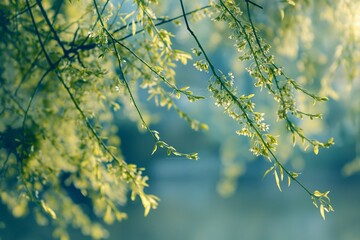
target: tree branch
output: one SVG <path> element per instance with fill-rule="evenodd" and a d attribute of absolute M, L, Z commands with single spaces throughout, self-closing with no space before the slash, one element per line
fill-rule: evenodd
<path fill-rule="evenodd" d="M 237 105 L 245 117 L 246 120 L 251 127 L 255 132 L 258 137 L 267 149 L 270 154 L 275 161 L 277 165 L 283 169 L 289 177 L 293 180 L 311 196 L 315 196 L 307 188 L 286 169 L 284 167 L 277 158 L 273 151 L 269 148 L 267 143 L 263 137 L 260 131 L 254 124 L 245 109 L 245 108 L 235 95 L 233 94 L 217 73 L 214 66 L 207 55 L 202 46 L 202 45 L 195 34 L 190 27 L 187 19 L 186 15 L 184 15 L 184 19 L 186 24 L 187 29 L 193 37 L 195 40 L 198 46 L 201 50 L 203 53 L 205 58 L 209 65 L 212 72 L 215 77 L 220 83 L 222 87 L 231 98 Z M 182 0 L 180 0 L 181 6 L 183 13 L 185 12 L 184 6 Z"/>
<path fill-rule="evenodd" d="M 263 9 L 263 7 L 254 2 L 250 0 L 245 0 L 246 4 L 249 5 L 249 3 L 261 9 Z"/>
<path fill-rule="evenodd" d="M 53 34 L 55 39 L 58 43 L 62 49 L 65 56 L 66 58 L 70 57 L 68 56 L 68 52 L 65 48 L 61 40 L 53 26 L 53 25 L 50 21 L 45 10 L 42 5 L 41 0 L 37 0 L 38 5 L 45 20 L 50 29 Z"/>

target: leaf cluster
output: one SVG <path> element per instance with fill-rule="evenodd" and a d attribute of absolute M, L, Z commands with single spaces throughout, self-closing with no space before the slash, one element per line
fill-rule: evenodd
<path fill-rule="evenodd" d="M 275 154 L 279 137 L 273 134 L 263 112 L 258 112 L 254 101 L 258 94 L 244 94 L 237 87 L 238 77 L 231 73 L 224 73 L 214 65 L 189 23 L 190 15 L 194 21 L 212 15 L 213 21 L 225 23 L 230 31 L 229 38 L 238 54 L 238 60 L 247 66 L 246 70 L 257 88 L 265 90 L 274 100 L 278 107 L 276 117 L 292 136 L 294 146 L 299 138 L 305 147 L 312 146 L 314 153 L 318 154 L 320 148 L 327 148 L 334 144 L 333 138 L 324 143 L 307 137 L 297 123 L 304 118 L 321 118 L 321 113 L 309 113 L 299 108 L 297 101 L 298 94 L 304 95 L 315 103 L 324 102 L 327 98 L 315 95 L 286 74 L 283 67 L 278 66 L 267 42 L 261 36 L 252 19 L 253 11 L 262 11 L 262 6 L 252 1 L 245 1 L 244 10 L 233 0 L 224 0 L 187 12 L 181 0 L 182 15 L 171 17 L 158 17 L 155 10 L 158 2 L 153 0 L 123 1 L 116 6 L 109 0 L 75 1 L 55 1 L 27 0 L 22 2 L 8 1 L 1 3 L 1 19 L 0 57 L 7 60 L 0 63 L 0 132 L 1 136 L 0 155 L 0 177 L 1 199 L 15 217 L 24 216 L 35 202 L 34 210 L 37 223 L 41 225 L 51 223 L 55 226 L 54 237 L 62 239 L 70 239 L 67 230 L 69 226 L 80 229 L 82 233 L 98 240 L 109 235 L 100 222 L 110 224 L 128 217 L 121 209 L 129 199 L 133 201 L 139 198 L 144 208 L 144 216 L 158 206 L 159 198 L 147 193 L 148 177 L 144 174 L 144 170 L 123 157 L 121 150 L 121 140 L 117 135 L 119 126 L 114 122 L 114 112 L 119 111 L 133 120 L 154 139 L 153 155 L 161 147 L 167 154 L 194 160 L 199 158 L 197 153 L 182 153 L 164 140 L 159 132 L 151 127 L 151 118 L 141 104 L 140 91 L 146 91 L 148 99 L 158 106 L 175 111 L 194 130 L 207 130 L 209 126 L 195 119 L 181 109 L 179 99 L 184 98 L 191 103 L 205 98 L 190 91 L 190 86 L 183 86 L 176 78 L 176 65 L 191 62 L 196 69 L 210 75 L 208 82 L 208 88 L 216 105 L 237 124 L 236 134 L 247 137 L 250 143 L 250 152 L 268 160 L 271 165 L 264 175 L 272 173 L 277 186 L 281 192 L 281 182 L 287 177 L 289 187 L 292 180 L 308 193 L 325 220 L 325 213 L 333 210 L 327 192 L 310 191 L 298 179 L 299 173 L 287 170 Z M 188 31 L 196 43 L 191 54 L 179 49 L 175 49 L 172 43 L 174 35 L 160 26 L 171 22 L 180 27 L 180 19 L 184 20 Z M 242 171 L 236 168 L 229 175 L 234 178 Z M 91 209 L 95 217 L 88 216 L 86 208 Z M 79 194 L 80 202 L 73 197 Z M 294 1 L 286 1 L 290 5 L 294 5 Z"/>

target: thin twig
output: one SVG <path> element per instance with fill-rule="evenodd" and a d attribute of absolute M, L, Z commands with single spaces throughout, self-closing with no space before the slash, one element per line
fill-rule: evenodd
<path fill-rule="evenodd" d="M 46 22 L 54 36 L 55 39 L 58 43 L 62 49 L 65 56 L 68 57 L 68 52 L 65 48 L 62 41 L 61 40 L 53 26 L 53 25 L 50 21 L 44 8 L 41 2 L 41 0 L 37 0 L 38 5 L 43 16 Z"/>
<path fill-rule="evenodd" d="M 18 12 L 12 16 L 7 19 L 12 20 L 25 13 L 29 10 L 37 5 L 37 2 L 34 3 L 34 4 L 30 6 L 28 4 L 27 7 L 22 10 Z"/>
<path fill-rule="evenodd" d="M 212 72 L 215 77 L 220 83 L 222 87 L 236 104 L 240 109 L 245 117 L 245 118 L 250 126 L 255 132 L 258 137 L 264 145 L 272 157 L 275 161 L 277 165 L 281 167 L 289 177 L 293 180 L 311 196 L 315 196 L 307 188 L 286 169 L 284 167 L 277 158 L 273 151 L 269 148 L 267 143 L 264 139 L 260 131 L 253 123 L 241 102 L 238 99 L 230 90 L 217 73 L 214 66 L 207 55 L 202 46 L 202 45 L 195 34 L 190 27 L 187 19 L 186 15 L 184 15 L 184 19 L 186 24 L 187 29 L 193 37 L 195 40 L 198 46 L 201 50 L 203 53 L 205 58 L 209 65 Z M 184 6 L 182 0 L 180 0 L 181 6 L 183 13 L 185 12 Z"/>
<path fill-rule="evenodd" d="M 185 91 L 178 88 L 173 84 L 170 82 L 162 75 L 157 71 L 148 63 L 140 57 L 133 51 L 125 45 L 119 41 L 115 39 L 114 40 L 114 41 L 129 52 L 137 59 L 142 63 L 148 68 L 161 79 L 163 80 L 163 82 L 171 88 L 178 92 L 182 93 L 187 96 L 196 98 L 197 99 L 203 98 L 203 97 L 190 94 Z"/>
<path fill-rule="evenodd" d="M 246 4 L 249 5 L 249 3 L 261 9 L 263 9 L 263 7 L 254 2 L 250 0 L 245 0 Z"/>
<path fill-rule="evenodd" d="M 157 139 L 153 132 L 145 121 L 138 106 L 137 106 L 136 102 L 129 85 L 125 77 L 125 75 L 122 68 L 120 56 L 116 46 L 116 42 L 112 35 L 105 27 L 105 25 L 102 20 L 100 12 L 99 12 L 96 0 L 93 0 L 98 16 L 98 18 L 102 27 L 109 37 L 111 39 L 112 43 L 115 53 L 118 64 L 118 67 L 120 71 L 120 79 L 124 82 L 127 89 L 129 93 L 132 104 L 133 103 L 136 110 L 139 116 L 143 126 L 147 129 L 150 134 L 151 134 L 155 141 L 157 141 Z"/>
<path fill-rule="evenodd" d="M 246 1 L 247 11 L 248 16 L 251 27 L 258 46 L 261 52 L 261 53 L 265 59 L 269 59 L 265 52 L 260 42 L 260 38 L 259 38 L 254 26 L 251 15 L 248 1 Z M 305 139 L 309 144 L 314 145 L 313 141 L 304 135 L 303 135 L 289 118 L 287 114 L 289 113 L 285 112 L 285 118 L 287 125 L 291 130 L 291 132 L 296 132 L 296 133 L 300 138 Z M 278 78 L 277 77 L 273 68 L 269 68 L 273 76 L 275 81 L 275 85 L 280 95 L 280 99 L 282 107 L 283 107 L 284 111 L 286 111 L 286 103 L 285 103 L 283 91 L 281 91 Z M 279 70 L 279 69 L 274 63 L 270 64 L 276 69 Z M 256 59 L 257 58 L 254 54 L 254 58 Z M 293 110 L 296 111 L 298 110 Z"/>
<path fill-rule="evenodd" d="M 202 7 L 183 14 L 166 20 L 162 20 L 162 21 L 155 24 L 153 25 L 156 26 L 156 27 L 166 23 L 168 23 L 181 18 L 185 16 L 183 15 L 190 15 L 197 12 L 211 7 L 210 5 L 207 5 Z M 131 33 L 119 39 L 118 40 L 118 41 L 122 41 L 134 35 Z M 114 31 L 113 33 L 117 33 L 116 32 L 121 30 L 127 27 L 128 26 L 124 26 Z M 135 35 L 144 31 L 146 29 L 142 28 L 144 29 L 137 30 L 135 33 Z M 130 24 L 132 24 L 131 22 Z"/>
<path fill-rule="evenodd" d="M 26 3 L 28 7 L 31 18 L 35 31 L 36 34 L 38 38 L 39 42 L 41 46 L 42 51 L 44 54 L 47 61 L 52 68 L 53 66 L 53 64 L 45 49 L 45 47 L 40 36 L 40 34 L 38 30 L 37 25 L 34 18 L 32 11 L 32 10 L 29 5 L 29 1 L 27 0 L 26 1 Z"/>

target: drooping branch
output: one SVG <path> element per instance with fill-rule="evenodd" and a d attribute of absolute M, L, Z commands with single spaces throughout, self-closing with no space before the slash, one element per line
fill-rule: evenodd
<path fill-rule="evenodd" d="M 251 38 L 247 32 L 243 23 L 226 5 L 222 0 L 220 0 L 221 5 L 229 15 L 240 28 L 244 36 L 249 47 L 257 69 L 256 74 L 260 74 L 260 78 L 263 83 L 272 95 L 273 94 L 275 99 L 280 102 L 281 110 L 279 116 L 280 119 L 285 119 L 287 128 L 293 135 L 293 141 L 295 145 L 295 134 L 299 136 L 302 140 L 307 142 L 314 147 L 314 152 L 317 153 L 319 147 L 327 148 L 334 144 L 332 137 L 326 144 L 313 139 L 310 139 L 302 133 L 301 129 L 296 126 L 290 119 L 288 115 L 288 110 L 297 117 L 305 115 L 311 118 L 321 118 L 321 114 L 317 114 L 305 113 L 296 109 L 295 102 L 286 101 L 285 90 L 280 85 L 278 76 L 282 76 L 293 86 L 295 90 L 298 90 L 304 93 L 316 101 L 322 102 L 327 100 L 327 98 L 317 96 L 311 93 L 310 93 L 293 80 L 286 76 L 283 70 L 276 65 L 272 59 L 272 57 L 267 55 L 262 44 L 255 27 L 251 16 L 250 5 L 248 1 L 246 1 L 247 14 L 249 21 L 253 38 L 254 38 L 256 45 L 254 46 L 253 42 L 249 39 Z M 275 88 L 273 90 L 271 78 L 275 84 Z M 263 73 L 266 69 L 268 76 L 264 76 Z M 260 58 L 257 52 L 258 50 L 260 53 Z M 292 93 L 287 93 L 288 95 Z"/>
<path fill-rule="evenodd" d="M 216 92 L 221 91 L 225 91 L 226 95 L 228 95 L 232 102 L 240 109 L 241 113 L 246 122 L 254 132 L 256 136 L 262 144 L 266 151 L 264 152 L 261 151 L 260 154 L 269 159 L 272 158 L 275 162 L 273 166 L 266 171 L 264 175 L 268 175 L 267 174 L 272 171 L 274 175 L 276 183 L 281 192 L 280 182 L 283 178 L 284 171 L 288 177 L 290 184 L 290 179 L 294 181 L 309 195 L 313 202 L 316 207 L 318 207 L 317 202 L 321 203 L 320 204 L 320 210 L 321 216 L 325 219 L 324 211 L 333 211 L 330 201 L 329 197 L 327 196 L 329 192 L 322 193 L 318 191 L 311 192 L 308 188 L 303 185 L 298 179 L 298 174 L 292 172 L 286 169 L 274 153 L 272 148 L 270 144 L 265 139 L 262 132 L 259 128 L 253 121 L 250 116 L 246 108 L 246 105 L 242 102 L 241 97 L 237 97 L 235 89 L 231 89 L 231 85 L 224 81 L 222 77 L 218 74 L 212 62 L 208 56 L 199 40 L 196 35 L 191 28 L 188 22 L 186 15 L 184 14 L 184 20 L 185 21 L 187 30 L 191 34 L 204 56 L 206 61 L 209 65 L 212 73 L 216 80 L 221 86 L 220 90 L 216 90 Z M 184 5 L 182 0 L 180 0 L 181 7 L 183 12 L 185 13 Z M 226 8 L 226 5 L 220 0 L 220 4 Z M 228 110 L 231 104 L 227 104 L 226 108 L 224 109 Z M 256 54 L 252 49 L 253 57 L 256 58 Z M 278 169 L 280 173 L 280 179 L 277 171 Z M 231 14 L 232 14 L 230 10 L 226 10 Z M 249 43 L 250 47 L 251 47 L 250 41 Z M 247 134 L 245 135 L 252 136 Z M 239 27 L 243 28 L 242 26 Z"/>
<path fill-rule="evenodd" d="M 125 83 L 126 88 L 130 96 L 130 99 L 133 104 L 140 119 L 142 124 L 145 128 L 150 134 L 153 138 L 155 142 L 153 153 L 156 151 L 158 146 L 167 149 L 168 155 L 173 154 L 176 156 L 180 156 L 185 157 L 189 159 L 198 160 L 198 153 L 182 153 L 177 151 L 174 147 L 169 145 L 165 142 L 160 140 L 159 134 L 157 131 L 150 129 L 150 128 L 144 119 L 140 110 L 136 102 L 124 73 L 121 62 L 121 57 L 117 48 L 116 45 L 117 44 L 129 51 L 132 55 L 136 54 L 118 40 L 116 40 L 110 32 L 105 26 L 100 13 L 97 5 L 96 0 L 93 0 L 94 5 L 97 12 L 99 21 L 102 27 L 102 28 L 110 39 L 115 55 L 117 62 L 118 68 L 120 72 L 120 80 Z M 140 58 L 137 58 L 147 67 L 154 71 L 145 61 Z M 176 88 L 176 90 L 185 94 L 189 95 L 187 92 Z M 163 76 L 161 80 L 165 80 L 167 84 L 173 87 Z M 200 97 L 194 96 L 189 97 L 195 97 L 199 98 Z"/>

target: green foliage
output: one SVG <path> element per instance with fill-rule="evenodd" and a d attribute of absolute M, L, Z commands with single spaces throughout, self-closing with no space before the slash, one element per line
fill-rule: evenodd
<path fill-rule="evenodd" d="M 233 72 L 225 73 L 216 67 L 190 25 L 190 15 L 193 21 L 208 17 L 227 26 L 228 38 L 233 42 L 238 59 L 252 79 L 255 87 L 264 90 L 261 94 L 268 93 L 277 105 L 277 110 L 274 115 L 290 134 L 294 147 L 300 139 L 304 149 L 312 147 L 315 154 L 319 154 L 319 148 L 327 148 L 334 144 L 333 137 L 325 142 L 309 138 L 299 124 L 304 118 L 313 119 L 322 118 L 321 113 L 313 113 L 302 109 L 298 99 L 305 97 L 316 105 L 329 99 L 313 94 L 278 65 L 271 50 L 271 43 L 256 26 L 253 14 L 263 14 L 261 4 L 249 1 L 220 0 L 209 5 L 187 12 L 181 0 L 182 15 L 171 17 L 157 17 L 155 12 L 158 2 L 149 0 L 124 1 L 116 6 L 110 0 L 74 1 L 50 1 L 28 0 L 24 1 L 5 1 L 1 3 L 1 21 L 0 56 L 3 60 L 0 65 L 0 99 L 1 103 L 0 140 L 0 176 L 1 200 L 10 210 L 15 217 L 21 217 L 33 209 L 38 225 L 51 223 L 54 227 L 54 238 L 69 239 L 67 230 L 70 226 L 81 229 L 82 233 L 96 239 L 104 238 L 109 234 L 98 221 L 108 224 L 124 219 L 128 216 L 121 209 L 129 199 L 133 201 L 138 197 L 144 208 L 144 216 L 148 215 L 151 209 L 156 209 L 159 199 L 146 191 L 148 177 L 143 174 L 144 169 L 126 161 L 121 153 L 121 140 L 117 135 L 118 127 L 114 122 L 114 112 L 120 111 L 146 131 L 154 140 L 153 154 L 161 147 L 167 154 L 195 160 L 199 158 L 197 153 L 183 153 L 161 138 L 159 132 L 151 127 L 151 116 L 142 107 L 138 92 L 140 88 L 146 91 L 150 100 L 160 107 L 175 111 L 194 130 L 208 130 L 207 124 L 198 121 L 182 110 L 178 103 L 182 97 L 192 102 L 204 99 L 176 80 L 176 65 L 190 63 L 198 70 L 209 74 L 208 87 L 216 106 L 237 123 L 236 134 L 247 137 L 250 143 L 250 152 L 268 160 L 271 166 L 263 176 L 273 173 L 276 186 L 282 191 L 281 184 L 286 178 L 289 186 L 293 180 L 308 194 L 324 219 L 326 212 L 333 211 L 327 192 L 311 191 L 300 182 L 298 173 L 288 170 L 276 154 L 279 136 L 273 134 L 263 112 L 257 110 L 255 100 L 260 93 L 245 94 L 237 87 L 240 80 Z M 173 47 L 172 41 L 175 35 L 161 26 L 171 22 L 182 28 L 181 20 L 185 21 L 187 30 L 196 43 L 191 53 Z M 278 29 L 285 35 L 290 23 L 297 21 L 287 14 L 308 5 L 285 0 L 280 9 L 282 22 Z M 341 49 L 337 57 L 344 63 L 351 79 L 359 74 L 353 64 L 358 62 L 358 55 L 348 54 L 354 49 Z M 232 184 L 242 172 L 241 168 L 228 167 L 226 175 L 230 181 L 224 180 L 219 186 L 233 190 Z M 72 198 L 71 191 L 76 191 L 86 200 L 99 221 L 87 215 L 86 209 Z M 341 41 L 355 43 L 355 37 L 349 33 Z M 323 85 L 329 85 L 325 78 Z"/>

